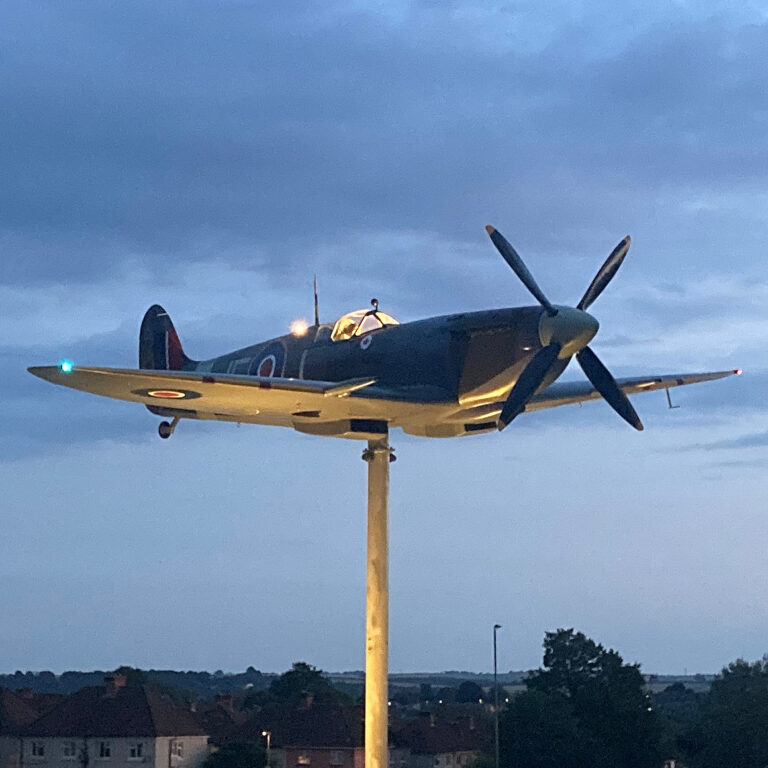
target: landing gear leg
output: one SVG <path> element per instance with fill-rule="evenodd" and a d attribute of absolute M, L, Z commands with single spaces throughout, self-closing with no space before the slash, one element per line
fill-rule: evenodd
<path fill-rule="evenodd" d="M 174 417 L 171 423 L 165 421 L 161 422 L 158 427 L 158 433 L 161 438 L 166 439 L 170 437 L 174 432 L 177 425 L 179 421 L 179 417 Z"/>

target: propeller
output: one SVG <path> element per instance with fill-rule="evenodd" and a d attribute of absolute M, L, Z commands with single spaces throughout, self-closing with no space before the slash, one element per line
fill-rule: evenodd
<path fill-rule="evenodd" d="M 617 414 L 637 430 L 643 430 L 643 425 L 626 395 L 620 388 L 613 377 L 594 352 L 587 346 L 599 328 L 597 321 L 585 311 L 601 294 L 616 274 L 628 252 L 631 240 L 628 235 L 616 246 L 596 274 L 576 308 L 552 305 L 536 282 L 519 255 L 499 231 L 489 225 L 486 230 L 495 246 L 507 263 L 546 312 L 540 322 L 539 333 L 543 346 L 529 361 L 510 392 L 499 416 L 498 429 L 502 430 L 521 412 L 552 371 L 559 359 L 567 359 L 574 355 L 590 382 Z"/>
<path fill-rule="evenodd" d="M 547 311 L 550 316 L 555 316 L 557 311 L 548 300 L 516 251 L 500 232 L 488 224 L 486 230 L 497 249 L 508 264 L 533 296 Z"/>
<path fill-rule="evenodd" d="M 594 387 L 619 415 L 632 426 L 641 432 L 644 428 L 636 412 L 625 393 L 621 390 L 614 378 L 592 350 L 587 346 L 576 354 L 577 361 L 585 374 Z"/>
<path fill-rule="evenodd" d="M 577 306 L 578 309 L 585 310 L 596 300 L 615 275 L 627 254 L 632 240 L 628 234 L 614 249 L 603 264 L 580 301 Z"/>
<path fill-rule="evenodd" d="M 500 431 L 504 428 L 518 415 L 524 410 L 526 404 L 541 384 L 561 351 L 561 346 L 556 343 L 551 343 L 537 352 L 522 372 L 506 401 L 500 414 L 498 427 Z"/>

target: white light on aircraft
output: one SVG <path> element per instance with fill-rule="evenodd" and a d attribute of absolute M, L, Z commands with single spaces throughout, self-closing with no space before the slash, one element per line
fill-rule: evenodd
<path fill-rule="evenodd" d="M 303 336 L 307 333 L 308 329 L 308 325 L 306 321 L 302 319 L 298 319 L 293 321 L 290 328 L 292 335 L 299 337 Z"/>
<path fill-rule="evenodd" d="M 60 361 L 60 370 L 64 373 L 69 373 L 74 369 L 74 365 L 71 361 L 67 360 Z"/>

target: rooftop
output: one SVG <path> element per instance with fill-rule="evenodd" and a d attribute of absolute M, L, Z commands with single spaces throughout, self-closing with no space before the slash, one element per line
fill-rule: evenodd
<path fill-rule="evenodd" d="M 178 706 L 168 697 L 144 686 L 95 686 L 85 688 L 65 698 L 49 712 L 24 729 L 24 735 L 45 737 L 68 736 L 150 737 L 169 736 L 207 735 L 192 713 L 188 710 Z"/>

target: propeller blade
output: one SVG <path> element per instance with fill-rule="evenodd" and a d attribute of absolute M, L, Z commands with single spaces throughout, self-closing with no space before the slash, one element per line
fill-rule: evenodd
<path fill-rule="evenodd" d="M 576 356 L 578 362 L 587 377 L 595 388 L 615 411 L 626 421 L 637 430 L 642 431 L 644 427 L 628 398 L 618 385 L 615 380 L 596 355 L 589 347 L 584 347 Z"/>
<path fill-rule="evenodd" d="M 562 346 L 557 343 L 551 343 L 536 353 L 528 364 L 523 370 L 511 391 L 504 405 L 499 418 L 498 427 L 499 431 L 503 430 L 513 419 L 523 411 L 526 404 L 532 397 L 543 381 L 557 358 Z"/>
<path fill-rule="evenodd" d="M 516 251 L 497 229 L 487 224 L 486 230 L 495 246 L 505 260 L 532 295 L 547 311 L 550 316 L 556 315 L 557 311 L 542 292 L 535 280 Z"/>
<path fill-rule="evenodd" d="M 613 278 L 621 265 L 627 253 L 631 243 L 631 239 L 628 234 L 614 249 L 603 264 L 597 273 L 577 306 L 578 309 L 585 310 L 597 299 Z"/>

